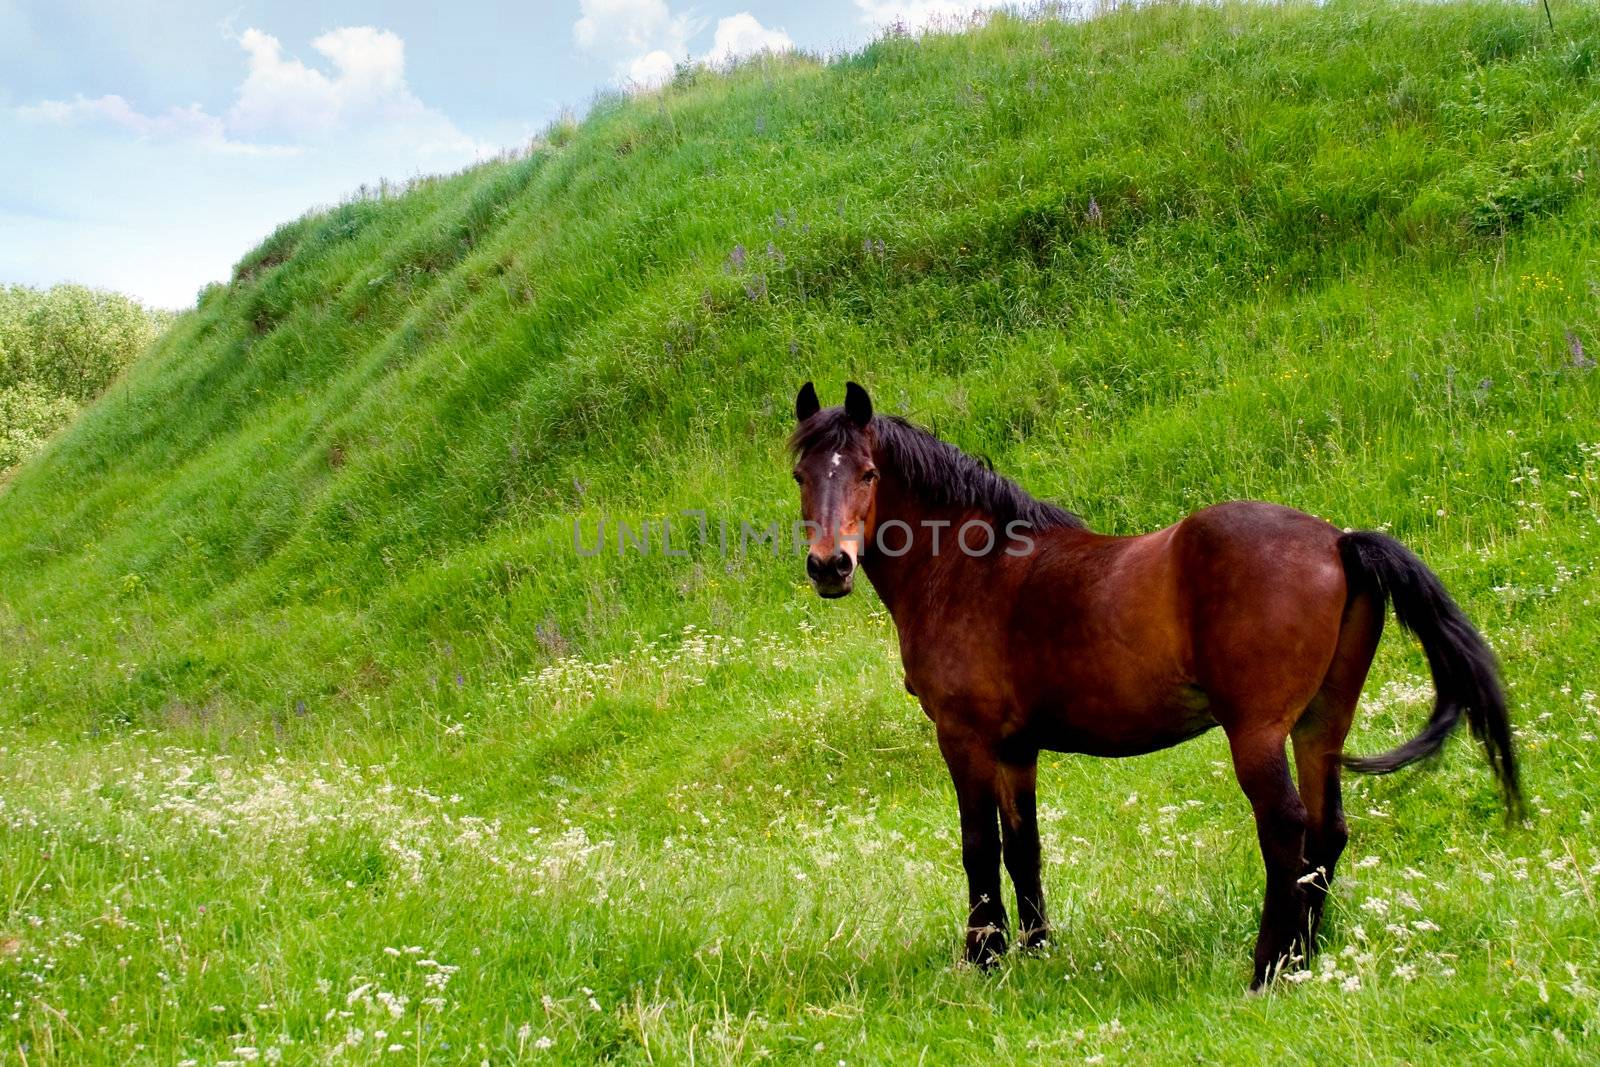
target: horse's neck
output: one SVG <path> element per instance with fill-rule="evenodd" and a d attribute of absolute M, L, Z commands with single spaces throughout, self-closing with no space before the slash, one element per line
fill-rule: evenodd
<path fill-rule="evenodd" d="M 948 580 L 962 569 L 985 566 L 985 559 L 962 553 L 958 540 L 961 524 L 975 517 L 970 509 L 935 506 L 921 499 L 896 476 L 889 473 L 880 486 L 875 520 L 877 529 L 863 559 L 863 569 L 892 616 L 899 622 L 901 615 L 927 608 Z M 910 546 L 904 553 L 896 556 L 881 550 L 881 544 L 896 552 L 909 536 Z M 884 524 L 897 521 L 906 525 L 884 532 Z M 1004 532 L 989 519 L 998 537 Z"/>

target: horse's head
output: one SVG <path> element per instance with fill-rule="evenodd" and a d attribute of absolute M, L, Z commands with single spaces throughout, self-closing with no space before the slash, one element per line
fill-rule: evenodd
<path fill-rule="evenodd" d="M 789 441 L 795 460 L 793 476 L 800 487 L 802 514 L 810 544 L 805 568 L 818 593 L 827 599 L 849 594 L 862 551 L 872 535 L 878 474 L 873 458 L 871 437 L 872 403 L 865 389 L 853 382 L 847 384 L 844 406 L 822 410 L 813 384 L 807 381 L 796 398 L 797 425 Z"/>

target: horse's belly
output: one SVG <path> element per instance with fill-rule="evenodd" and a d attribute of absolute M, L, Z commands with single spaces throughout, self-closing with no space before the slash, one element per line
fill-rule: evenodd
<path fill-rule="evenodd" d="M 1115 705 L 1082 698 L 1053 701 L 1051 707 L 1038 709 L 1034 716 L 1037 738 L 1042 749 L 1110 757 L 1139 755 L 1168 748 L 1192 738 L 1218 725 L 1204 693 L 1195 686 L 1181 686 L 1142 707 L 1139 703 Z"/>

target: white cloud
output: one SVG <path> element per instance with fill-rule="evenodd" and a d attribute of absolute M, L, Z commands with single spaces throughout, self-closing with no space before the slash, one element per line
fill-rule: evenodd
<path fill-rule="evenodd" d="M 876 29 L 896 25 L 913 32 L 932 29 L 957 28 L 965 25 L 975 15 L 979 16 L 1005 5 L 1009 0 L 855 0 L 857 8 L 862 12 L 862 20 Z"/>
<path fill-rule="evenodd" d="M 127 129 L 140 135 L 180 133 L 204 136 L 220 131 L 220 123 L 208 116 L 195 105 L 183 109 L 175 108 L 161 116 L 146 116 L 138 112 L 120 95 L 109 95 L 90 99 L 80 95 L 71 101 L 48 100 L 36 105 L 19 106 L 18 112 L 23 118 L 66 124 L 79 121 L 104 121 Z"/>
<path fill-rule="evenodd" d="M 699 21 L 687 15 L 673 15 L 665 0 L 580 0 L 581 15 L 573 27 L 575 40 L 585 50 L 621 61 L 624 67 L 652 52 L 661 51 L 672 57 L 686 56 L 689 39 L 702 27 Z"/>
<path fill-rule="evenodd" d="M 245 154 L 290 154 L 298 150 L 294 146 L 254 144 L 231 140 L 222 121 L 195 104 L 180 108 L 174 107 L 158 115 L 144 115 L 119 95 L 111 94 L 95 98 L 77 97 L 70 101 L 45 101 L 36 105 L 24 105 L 16 109 L 20 117 L 31 121 L 70 125 L 82 123 L 107 125 L 125 130 L 141 138 L 174 140 L 201 144 L 217 150 Z"/>
<path fill-rule="evenodd" d="M 194 104 L 155 115 L 142 114 L 121 96 L 46 102 L 17 109 L 22 117 L 36 121 L 110 124 L 143 138 L 178 140 L 232 153 L 293 153 L 308 145 L 347 144 L 351 142 L 406 144 L 423 161 L 440 156 L 470 160 L 486 151 L 458 129 L 444 114 L 426 106 L 411 91 L 404 77 L 404 41 L 395 34 L 371 27 L 345 27 L 322 34 L 310 43 L 333 66 L 331 74 L 309 67 L 294 57 L 284 57 L 279 39 L 252 27 L 237 39 L 247 56 L 247 72 L 231 108 L 223 116 L 214 115 Z"/>
<path fill-rule="evenodd" d="M 656 50 L 636 58 L 628 64 L 625 81 L 628 86 L 637 90 L 646 91 L 661 87 L 671 80 L 675 72 L 676 64 L 671 54 L 663 50 Z"/>
<path fill-rule="evenodd" d="M 717 25 L 712 46 L 705 59 L 709 64 L 720 65 L 765 52 L 779 53 L 794 49 L 794 42 L 784 30 L 766 28 L 748 11 L 720 19 Z"/>
<path fill-rule="evenodd" d="M 685 14 L 674 14 L 665 0 L 580 0 L 580 15 L 573 28 L 575 41 L 586 51 L 614 63 L 616 81 L 633 90 L 650 90 L 668 83 L 678 62 L 690 60 L 689 41 L 704 28 L 702 21 Z M 779 52 L 794 48 L 794 41 L 783 30 L 766 28 L 748 11 L 723 18 L 718 21 L 710 50 L 697 61 L 718 66 L 766 51 Z"/>
<path fill-rule="evenodd" d="M 422 156 L 481 154 L 482 148 L 461 132 L 444 114 L 423 104 L 411 91 L 405 79 L 405 42 L 392 32 L 371 27 L 344 27 L 323 34 L 310 42 L 313 48 L 327 58 L 333 69 L 331 76 L 283 54 L 279 40 L 254 28 L 244 32 L 239 42 L 249 55 L 249 72 L 226 119 L 229 130 L 296 141 L 317 141 L 335 136 L 402 141 L 412 144 Z"/>

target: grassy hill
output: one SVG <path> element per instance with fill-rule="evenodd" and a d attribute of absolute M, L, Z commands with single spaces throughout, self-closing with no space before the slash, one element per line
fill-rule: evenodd
<path fill-rule="evenodd" d="M 328 1061 L 981 1062 L 1581 1061 L 1600 1035 L 1595 774 L 1600 726 L 1600 385 L 1599 8 L 1468 3 L 1334 2 L 1320 7 L 1155 4 L 1079 22 L 1001 17 L 966 35 L 887 38 L 843 60 L 762 59 L 727 75 L 689 72 L 659 94 L 605 102 L 525 157 L 380 193 L 283 226 L 173 326 L 150 354 L 0 494 L 0 1060 L 21 1062 Z M 1529 826 L 1504 832 L 1479 753 L 1457 743 L 1435 767 L 1347 786 L 1352 835 L 1323 960 L 1307 980 L 1244 999 L 1261 879 L 1253 831 L 1217 734 L 1138 761 L 1048 757 L 1039 777 L 1055 948 L 984 977 L 955 966 L 963 900 L 953 799 L 926 720 L 902 691 L 892 628 L 873 596 L 818 602 L 796 556 L 718 551 L 714 523 L 796 518 L 783 447 L 795 386 L 811 377 L 834 403 L 846 377 L 1107 532 L 1153 529 L 1220 498 L 1261 497 L 1402 537 L 1438 570 L 1504 658 L 1534 812 Z M 1393 630 L 1385 639 L 1350 748 L 1372 752 L 1416 731 L 1431 700 L 1421 655 Z M 705 509 L 714 535 L 682 557 L 577 553 L 603 518 L 638 523 Z"/>

